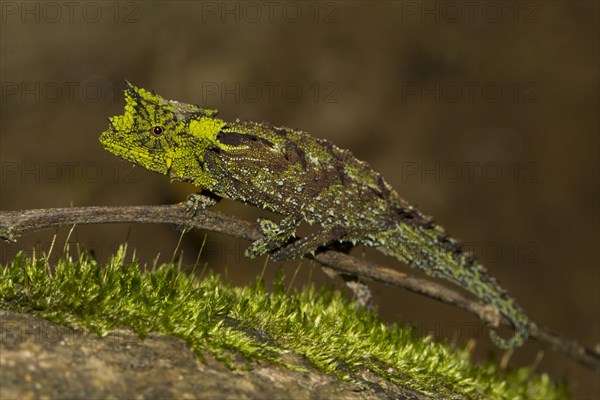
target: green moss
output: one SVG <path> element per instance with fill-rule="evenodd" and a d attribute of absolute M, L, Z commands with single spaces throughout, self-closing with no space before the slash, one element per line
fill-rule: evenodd
<path fill-rule="evenodd" d="M 266 360 L 297 368 L 301 367 L 286 364 L 282 355 L 292 351 L 304 357 L 316 368 L 345 380 L 356 380 L 359 372 L 366 368 L 390 380 L 404 384 L 424 393 L 451 398 L 555 399 L 567 397 L 565 388 L 551 382 L 546 374 L 533 376 L 529 367 L 500 372 L 494 364 L 475 365 L 470 361 L 467 353 L 427 339 L 419 339 L 411 329 L 399 325 L 382 323 L 374 313 L 360 309 L 338 292 L 311 288 L 292 294 L 286 294 L 282 274 L 276 279 L 274 293 L 267 293 L 262 280 L 244 288 L 230 287 L 212 273 L 200 280 L 194 275 L 181 272 L 175 264 L 164 264 L 150 272 L 141 272 L 137 261 L 125 262 L 126 251 L 123 247 L 104 267 L 85 255 L 75 259 L 64 255 L 51 270 L 45 258 L 28 258 L 20 253 L 0 271 L 0 308 L 33 312 L 51 321 L 82 326 L 102 335 L 115 328 L 127 326 L 143 337 L 151 331 L 183 337 L 199 355 L 208 352 L 232 366 L 240 366 L 239 358 L 250 367 L 252 360 Z"/>

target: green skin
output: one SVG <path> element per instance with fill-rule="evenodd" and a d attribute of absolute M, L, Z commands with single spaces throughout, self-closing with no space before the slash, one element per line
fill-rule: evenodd
<path fill-rule="evenodd" d="M 128 84 L 125 93 L 126 104 L 124 114 L 110 118 L 110 128 L 101 134 L 100 141 L 107 150 L 127 160 L 175 179 L 192 183 L 219 196 L 264 208 L 285 216 L 279 224 L 269 220 L 258 220 L 265 237 L 252 243 L 246 251 L 247 257 L 254 258 L 270 252 L 275 260 L 298 259 L 322 247 L 342 242 L 371 246 L 432 276 L 444 278 L 464 288 L 494 307 L 514 325 L 516 333 L 512 339 L 503 339 L 492 331 L 491 336 L 495 343 L 502 348 L 513 348 L 521 345 L 528 337 L 533 326 L 525 314 L 478 262 L 440 227 L 401 198 L 384 179 L 364 162 L 358 160 L 347 150 L 341 149 L 329 142 L 289 128 L 247 121 L 226 122 L 216 116 L 218 111 L 165 99 L 147 90 Z M 318 233 L 296 240 L 295 232 L 301 222 L 320 225 Z"/>

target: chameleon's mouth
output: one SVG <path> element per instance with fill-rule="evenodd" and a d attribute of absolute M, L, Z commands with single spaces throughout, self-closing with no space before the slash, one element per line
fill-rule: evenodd
<path fill-rule="evenodd" d="M 100 137 L 99 140 L 103 147 L 108 151 L 128 161 L 132 162 L 136 164 L 143 164 L 147 165 L 152 161 L 152 157 L 148 154 L 146 152 L 133 150 L 130 148 L 114 140 L 114 138 L 107 132 L 103 132 Z"/>

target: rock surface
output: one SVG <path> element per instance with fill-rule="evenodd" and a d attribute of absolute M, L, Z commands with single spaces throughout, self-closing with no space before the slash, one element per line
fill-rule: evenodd
<path fill-rule="evenodd" d="M 367 371 L 361 374 L 361 385 L 342 381 L 333 376 L 316 371 L 304 362 L 300 356 L 291 354 L 286 362 L 305 367 L 306 371 L 299 372 L 266 362 L 255 364 L 244 370 L 231 370 L 221 362 L 208 355 L 202 360 L 194 354 L 183 340 L 172 336 L 151 334 L 143 340 L 128 330 L 119 330 L 102 337 L 53 323 L 28 314 L 0 311 L 0 400 L 45 398 L 54 399 L 90 399 L 95 398 L 140 399 L 172 398 L 183 399 L 362 399 L 420 399 L 427 398 L 408 388 L 388 382 Z"/>

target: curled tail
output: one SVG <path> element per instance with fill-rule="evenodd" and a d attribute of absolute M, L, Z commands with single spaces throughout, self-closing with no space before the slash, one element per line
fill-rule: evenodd
<path fill-rule="evenodd" d="M 495 330 L 490 330 L 490 336 L 493 342 L 499 347 L 505 349 L 512 349 L 520 346 L 527 340 L 531 333 L 533 325 L 529 320 L 520 307 L 511 299 L 510 300 L 511 304 L 503 309 L 499 305 L 495 304 L 500 310 L 500 313 L 510 320 L 515 329 L 515 333 L 513 337 L 509 339 L 505 339 L 499 336 Z"/>
<path fill-rule="evenodd" d="M 494 278 L 490 276 L 484 267 L 473 259 L 471 254 L 463 250 L 457 241 L 449 237 L 441 227 L 434 224 L 426 217 L 412 209 L 410 214 L 399 214 L 403 221 L 396 223 L 389 229 L 372 236 L 371 241 L 380 251 L 425 272 L 431 276 L 443 278 L 452 282 L 467 290 L 485 302 L 495 307 L 499 313 L 511 322 L 515 330 L 515 335 L 509 339 L 502 338 L 494 331 L 490 332 L 492 341 L 498 346 L 505 349 L 509 349 L 521 346 L 530 335 L 533 325 L 518 304 L 502 289 Z"/>

